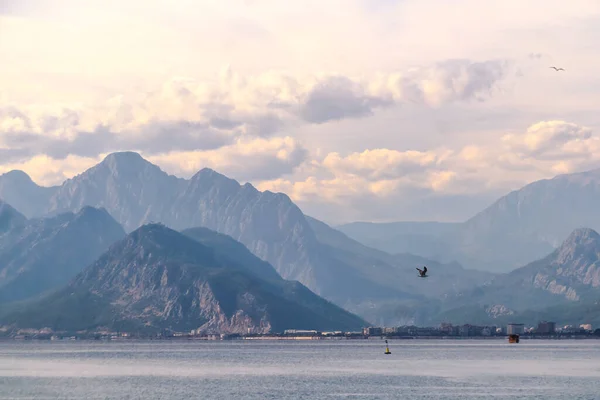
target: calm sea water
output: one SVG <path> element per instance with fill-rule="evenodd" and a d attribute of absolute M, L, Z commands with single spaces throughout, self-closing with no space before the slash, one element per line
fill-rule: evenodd
<path fill-rule="evenodd" d="M 309 399 L 494 399 L 515 398 L 538 399 L 600 399 L 600 341 L 522 341 L 511 346 L 503 340 L 479 341 L 436 341 L 424 340 L 390 341 L 391 355 L 384 355 L 384 342 L 379 340 L 362 341 L 333 341 L 311 342 L 302 341 L 162 342 L 0 342 L 0 399 Z"/>

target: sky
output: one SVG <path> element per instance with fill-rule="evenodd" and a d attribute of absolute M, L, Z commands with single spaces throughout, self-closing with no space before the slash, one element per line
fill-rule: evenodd
<path fill-rule="evenodd" d="M 0 174 L 15 169 L 26 171 L 38 185 L 56 185 L 98 163 L 111 151 L 136 151 L 168 173 L 187 178 L 206 166 L 244 183 L 249 181 L 259 189 L 287 193 L 307 214 L 333 224 L 355 221 L 462 221 L 482 210 L 497 198 L 532 181 L 600 167 L 600 40 L 600 0 L 503 0 L 306 0 L 295 2 L 268 0 L 29 0 L 0 0 Z M 562 67 L 566 71 L 555 72 L 550 66 Z"/>

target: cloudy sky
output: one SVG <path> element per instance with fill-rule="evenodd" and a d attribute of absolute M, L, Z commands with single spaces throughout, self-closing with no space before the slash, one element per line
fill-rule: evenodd
<path fill-rule="evenodd" d="M 600 166 L 600 0 L 585 0 L 307 0 L 292 2 L 277 0 L 0 0 L 0 173 L 15 169 L 25 170 L 39 185 L 55 185 L 99 162 L 109 152 L 133 149 L 169 173 L 188 178 L 201 167 L 210 167 L 242 182 L 250 181 L 260 189 L 285 192 L 309 214 L 329 222 L 411 220 L 463 221 L 501 195 L 532 181 Z M 554 72 L 552 65 L 563 67 L 566 72 Z"/>

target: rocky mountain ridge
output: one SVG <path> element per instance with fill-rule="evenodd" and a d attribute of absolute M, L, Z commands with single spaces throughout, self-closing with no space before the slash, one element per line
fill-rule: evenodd
<path fill-rule="evenodd" d="M 43 213 L 55 214 L 86 205 L 104 208 L 129 231 L 151 221 L 160 222 L 176 230 L 204 227 L 229 236 L 243 244 L 255 255 L 272 265 L 283 278 L 300 282 L 317 294 L 368 319 L 377 313 L 378 303 L 410 300 L 417 302 L 426 297 L 455 292 L 473 282 L 479 283 L 488 277 L 467 271 L 454 264 L 445 265 L 406 255 L 391 257 L 360 247 L 345 235 L 339 236 L 332 228 L 322 223 L 320 234 L 315 233 L 318 228 L 285 194 L 259 191 L 250 184 L 241 184 L 206 167 L 189 179 L 178 178 L 167 174 L 134 152 L 109 154 L 101 163 L 66 181 L 59 187 L 52 188 Z M 430 286 L 426 289 L 414 280 L 415 263 L 431 263 L 442 272 L 430 279 Z M 21 202 L 28 202 L 24 195 Z"/>
<path fill-rule="evenodd" d="M 31 328 L 49 326 L 56 330 L 120 329 L 137 331 L 156 332 L 166 329 L 177 331 L 197 330 L 201 333 L 264 333 L 287 329 L 354 330 L 366 325 L 365 321 L 317 296 L 299 283 L 286 281 L 275 275 L 269 280 L 263 279 L 265 265 L 255 272 L 254 267 L 261 264 L 260 260 L 245 260 L 256 257 L 245 251 L 226 257 L 231 248 L 231 243 L 204 231 L 202 239 L 216 243 L 216 247 L 208 247 L 190 237 L 159 224 L 148 224 L 139 228 L 111 246 L 107 251 L 63 288 L 39 301 L 25 305 L 2 317 L 2 323 Z"/>
<path fill-rule="evenodd" d="M 530 263 L 509 273 L 496 276 L 488 284 L 468 290 L 463 293 L 449 298 L 441 318 L 455 318 L 464 320 L 478 314 L 483 320 L 486 316 L 493 320 L 509 317 L 515 318 L 524 313 L 544 313 L 545 310 L 562 308 L 576 310 L 581 305 L 590 304 L 600 299 L 600 235 L 594 230 L 587 228 L 580 228 L 573 231 L 559 247 L 542 259 Z"/>

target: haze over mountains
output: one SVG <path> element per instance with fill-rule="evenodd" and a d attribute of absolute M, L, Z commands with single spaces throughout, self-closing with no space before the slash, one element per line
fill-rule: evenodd
<path fill-rule="evenodd" d="M 600 230 L 600 215 L 597 211 L 600 198 L 600 169 L 585 172 L 558 176 L 552 179 L 536 181 L 508 194 L 463 223 L 446 224 L 436 223 L 396 223 L 388 224 L 358 223 L 342 225 L 336 228 L 351 237 L 385 251 L 394 252 L 407 251 L 443 262 L 455 260 L 466 267 L 496 272 L 508 272 L 528 262 L 544 256 L 558 246 L 575 229 L 585 227 Z"/>
<path fill-rule="evenodd" d="M 236 278 L 226 285 L 229 295 L 215 300 L 215 304 L 238 298 L 244 292 L 260 297 L 267 304 L 290 301 L 290 308 L 303 303 L 310 321 L 335 322 L 356 326 L 358 319 L 333 310 L 336 316 L 325 320 L 318 316 L 319 301 L 305 299 L 316 294 L 372 323 L 394 325 L 467 320 L 472 316 L 488 321 L 533 310 L 537 312 L 577 302 L 578 306 L 591 308 L 598 289 L 592 248 L 597 238 L 591 229 L 576 230 L 560 249 L 560 262 L 552 259 L 554 247 L 579 226 L 593 226 L 597 219 L 584 217 L 592 213 L 593 201 L 598 189 L 597 171 L 537 182 L 504 197 L 463 224 L 422 223 L 352 224 L 335 229 L 303 213 L 284 193 L 261 192 L 205 167 L 188 180 L 169 175 L 134 152 L 111 153 L 100 163 L 57 187 L 41 188 L 22 172 L 14 171 L 0 176 L 0 198 L 12 200 L 13 204 L 0 203 L 0 257 L 4 257 L 0 289 L 5 301 L 25 299 L 68 283 L 81 297 L 81 318 L 97 305 L 118 315 L 137 315 L 132 319 L 123 318 L 110 326 L 133 323 L 137 328 L 145 317 L 155 329 L 167 326 L 188 327 L 203 317 L 207 328 L 234 331 L 244 328 L 261 329 L 258 307 L 246 310 L 243 302 L 235 305 L 251 317 L 231 320 L 235 314 L 195 307 L 195 314 L 185 314 L 192 303 L 180 302 L 190 290 L 200 297 L 199 286 L 211 288 L 227 276 L 237 277 L 247 273 L 234 266 L 249 268 L 253 278 Z M 165 285 L 163 290 L 182 294 L 172 297 L 142 288 L 161 288 L 152 277 L 167 263 L 176 265 L 164 243 L 141 237 L 158 235 L 177 249 L 176 242 L 192 239 L 213 250 L 210 254 L 185 263 L 212 268 L 216 265 L 227 266 L 215 274 L 178 265 L 173 273 L 197 283 L 185 287 Z M 27 318 L 13 314 L 14 321 L 48 321 L 44 315 L 58 315 L 60 307 L 74 307 L 62 288 L 41 314 L 27 308 Z M 123 238 L 127 232 L 135 232 L 142 245 L 132 244 L 127 251 L 113 251 L 100 262 L 98 258 L 112 243 Z M 95 284 L 104 268 L 115 276 L 136 276 L 135 281 L 105 281 L 102 291 Z M 146 314 L 140 306 L 149 302 L 160 308 L 178 306 L 176 314 Z M 142 255 L 153 245 L 167 254 L 158 264 Z M 260 288 L 267 282 L 280 282 L 266 292 L 247 291 L 256 279 Z M 299 292 L 313 293 L 291 298 L 288 280 L 301 282 Z M 100 311 L 98 319 L 86 320 L 86 326 L 105 326 L 110 323 Z M 431 272 L 427 280 L 417 279 L 415 268 L 426 264 Z M 96 275 L 80 275 L 76 284 L 72 279 L 94 261 Z M 474 268 L 507 271 L 530 264 L 507 275 L 465 268 L 461 264 Z M 40 277 L 56 274 L 42 283 L 27 280 L 27 270 Z M 51 320 L 58 325 L 77 322 L 58 319 Z M 132 290 L 143 294 L 143 299 L 132 295 Z M 137 267 L 123 262 L 136 259 Z M 96 291 L 99 297 L 89 297 L 89 291 Z M 284 326 L 273 319 L 270 326 Z M 149 222 L 165 223 L 164 229 Z M 571 200 L 577 207 L 566 207 Z M 84 215 L 95 216 L 90 222 Z M 567 189 L 576 194 L 563 194 Z M 85 252 L 90 245 L 95 251 Z"/>
<path fill-rule="evenodd" d="M 44 189 L 45 206 L 34 215 L 54 214 L 69 211 L 75 211 L 86 205 L 105 208 L 128 232 L 150 221 L 160 222 L 176 230 L 203 227 L 228 235 L 245 245 L 252 253 L 272 265 L 284 279 L 297 280 L 319 295 L 368 319 L 384 317 L 373 304 L 408 301 L 419 303 L 422 299 L 452 293 L 488 279 L 491 275 L 484 273 L 472 273 L 455 264 L 444 265 L 428 260 L 408 255 L 392 256 L 362 246 L 324 224 L 308 218 L 285 194 L 259 191 L 249 184 L 242 185 L 210 169 L 202 169 L 189 180 L 170 176 L 132 151 L 110 154 L 100 163 L 58 187 Z M 16 204 L 26 204 L 22 210 L 35 209 L 26 194 L 36 190 L 32 181 L 22 178 L 22 174 L 11 173 L 0 177 L 1 187 L 12 187 L 11 195 Z M 415 267 L 420 264 L 427 264 L 444 272 L 430 278 L 429 286 L 426 291 L 414 281 Z M 20 182 L 23 195 L 19 195 Z"/>
<path fill-rule="evenodd" d="M 600 323 L 600 235 L 594 230 L 587 228 L 575 229 L 558 248 L 543 258 L 532 262 L 509 273 L 496 276 L 486 285 L 469 290 L 459 295 L 448 298 L 442 313 L 434 318 L 438 320 L 452 320 L 457 322 L 484 323 L 505 323 L 511 320 L 523 320 L 530 321 L 536 318 L 543 319 L 558 320 L 564 323 L 578 324 L 583 323 Z"/>
<path fill-rule="evenodd" d="M 0 236 L 0 302 L 22 300 L 59 287 L 64 284 L 104 252 L 111 244 L 125 236 L 123 229 L 104 209 L 97 209 L 90 207 L 84 207 L 77 213 L 66 212 L 54 217 L 28 220 L 21 216 L 13 217 L 13 227 Z"/>

